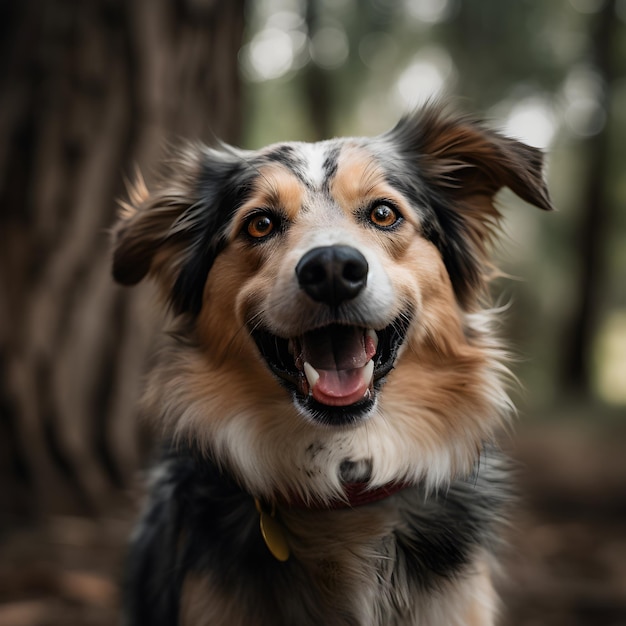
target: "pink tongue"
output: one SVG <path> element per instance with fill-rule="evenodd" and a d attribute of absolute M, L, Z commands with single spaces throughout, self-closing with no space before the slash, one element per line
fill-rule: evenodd
<path fill-rule="evenodd" d="M 364 381 L 362 372 L 362 368 L 348 370 L 317 370 L 320 377 L 312 391 L 314 399 L 321 403 L 332 406 L 341 406 L 353 404 L 362 398 L 365 394 L 369 385 L 369 381 Z"/>
<path fill-rule="evenodd" d="M 376 348 L 371 338 L 367 336 L 363 328 L 335 325 L 307 333 L 302 339 L 302 360 L 311 364 L 319 374 L 319 378 L 312 391 L 313 396 L 318 402 L 333 406 L 343 406 L 352 404 L 363 398 L 367 391 L 370 381 L 364 380 L 363 369 L 375 354 Z"/>

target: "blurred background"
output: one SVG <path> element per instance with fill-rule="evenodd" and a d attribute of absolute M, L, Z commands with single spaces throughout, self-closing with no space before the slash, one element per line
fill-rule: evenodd
<path fill-rule="evenodd" d="M 150 284 L 126 291 L 110 281 L 109 231 L 127 180 L 140 168 L 149 184 L 166 145 L 186 137 L 208 141 L 216 137 L 250 148 L 286 139 L 316 140 L 338 134 L 376 134 L 392 126 L 402 113 L 435 96 L 486 120 L 494 127 L 547 151 L 548 178 L 557 213 L 543 214 L 503 191 L 505 236 L 494 252 L 510 278 L 495 285 L 499 302 L 506 305 L 504 329 L 518 357 L 514 368 L 524 387 L 514 394 L 521 413 L 513 436 L 503 442 L 519 463 L 520 504 L 515 514 L 501 587 L 506 607 L 502 624 L 517 626 L 626 626 L 626 99 L 626 0 L 257 0 L 4 0 L 0 5 L 0 625 L 116 624 L 124 545 L 137 508 L 140 471 L 149 455 L 151 436 L 134 412 L 162 320 Z"/>

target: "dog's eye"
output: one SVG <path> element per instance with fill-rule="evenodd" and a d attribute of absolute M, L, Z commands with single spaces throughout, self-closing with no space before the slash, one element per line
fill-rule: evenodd
<path fill-rule="evenodd" d="M 263 213 L 252 216 L 247 223 L 247 234 L 256 239 L 261 239 L 266 237 L 273 232 L 275 225 L 275 221 L 273 217 L 264 213 Z"/>
<path fill-rule="evenodd" d="M 371 211 L 369 217 L 371 223 L 380 228 L 388 228 L 394 225 L 399 220 L 399 214 L 395 209 L 387 204 L 382 204 L 382 203 L 375 206 Z"/>

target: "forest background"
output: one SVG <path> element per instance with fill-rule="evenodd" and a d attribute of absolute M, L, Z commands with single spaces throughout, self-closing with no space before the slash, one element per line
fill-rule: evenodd
<path fill-rule="evenodd" d="M 547 178 L 557 212 L 549 215 L 530 209 L 508 192 L 502 192 L 505 237 L 495 250 L 501 268 L 513 278 L 497 281 L 498 301 L 506 306 L 504 331 L 518 357 L 514 368 L 524 387 L 514 395 L 521 414 L 507 447 L 520 463 L 519 486 L 522 495 L 501 588 L 507 608 L 503 623 L 515 626 L 626 625 L 626 16 L 626 0 L 358 0 L 272 0 L 220 2 L 213 0 L 24 0 L 0 4 L 0 625 L 115 624 L 124 546 L 141 491 L 139 476 L 149 454 L 151 435 L 134 410 L 161 325 L 149 284 L 130 292 L 111 283 L 108 234 L 127 180 L 140 168 L 150 183 L 166 144 L 187 138 L 209 141 L 216 136 L 251 149 L 286 139 L 315 140 L 335 135 L 377 134 L 392 126 L 402 113 L 435 96 L 505 132 L 547 151 Z"/>

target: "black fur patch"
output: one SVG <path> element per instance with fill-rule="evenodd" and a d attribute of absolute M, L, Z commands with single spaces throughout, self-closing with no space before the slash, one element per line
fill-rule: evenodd
<path fill-rule="evenodd" d="M 180 230 L 182 236 L 190 239 L 188 258 L 174 285 L 171 296 L 171 301 L 176 313 L 188 312 L 194 314 L 198 314 L 202 306 L 203 289 L 209 272 L 217 256 L 226 245 L 225 228 L 251 191 L 251 182 L 256 176 L 256 171 L 252 165 L 241 158 L 221 153 L 219 157 L 207 156 L 203 165 L 197 188 L 198 201 L 187 209 L 172 227 L 173 231 Z"/>
<path fill-rule="evenodd" d="M 324 191 L 328 194 L 330 191 L 330 185 L 337 172 L 339 155 L 341 151 L 341 146 L 335 146 L 327 152 L 326 157 L 322 166 L 324 173 Z"/>
<path fill-rule="evenodd" d="M 275 162 L 280 164 L 293 173 L 304 186 L 310 189 L 311 185 L 305 174 L 305 165 L 294 146 L 287 144 L 279 144 L 264 155 L 264 160 L 268 162 Z"/>
<path fill-rule="evenodd" d="M 419 507 L 413 502 L 407 502 L 406 515 L 407 526 L 396 534 L 398 552 L 403 556 L 400 562 L 419 588 L 427 589 L 438 586 L 442 581 L 460 572 L 465 565 L 469 563 L 478 546 L 493 552 L 497 547 L 497 534 L 495 526 L 502 521 L 503 511 L 511 498 L 508 472 L 504 471 L 502 460 L 494 449 L 483 453 L 482 466 L 467 478 L 453 481 L 449 487 L 428 495 L 421 490 Z M 400 498 L 415 497 L 405 493 L 400 493 Z"/>
<path fill-rule="evenodd" d="M 169 450 L 156 468 L 149 501 L 130 546 L 124 598 L 127 625 L 171 626 L 178 623 L 182 585 L 186 574 L 194 572 L 214 573 L 214 583 L 222 593 L 241 597 L 242 613 L 248 612 L 256 623 L 273 624 L 280 613 L 280 595 L 275 594 L 277 589 L 289 589 L 295 584 L 310 588 L 312 583 L 296 563 L 280 563 L 269 552 L 260 534 L 259 519 L 253 498 L 238 487 L 236 483 L 210 462 L 198 459 L 188 451 L 178 454 Z M 314 613 L 316 609 L 312 606 L 307 609 Z"/>

